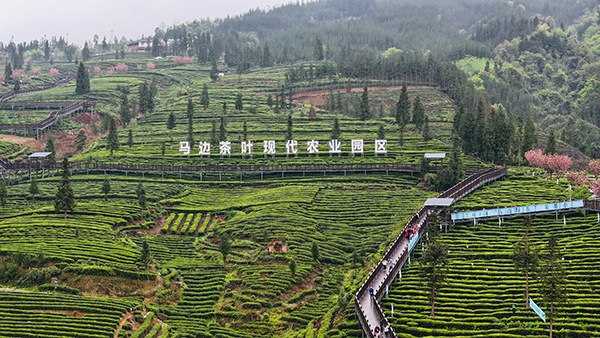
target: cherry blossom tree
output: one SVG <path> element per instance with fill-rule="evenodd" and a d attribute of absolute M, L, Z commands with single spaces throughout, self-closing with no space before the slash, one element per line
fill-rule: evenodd
<path fill-rule="evenodd" d="M 538 149 L 534 150 L 530 150 L 525 153 L 525 157 L 532 167 L 539 168 L 543 168 L 544 157 L 543 153 L 541 149 Z"/>
<path fill-rule="evenodd" d="M 25 83 L 29 83 L 31 81 L 31 77 L 27 76 L 24 76 L 23 80 L 21 80 Z"/>
<path fill-rule="evenodd" d="M 142 65 L 138 64 L 137 66 L 137 70 L 140 71 L 142 70 Z"/>
<path fill-rule="evenodd" d="M 567 179 L 570 184 L 574 186 L 589 186 L 590 182 L 587 176 L 586 172 L 581 171 L 583 172 L 570 172 L 566 174 Z"/>
<path fill-rule="evenodd" d="M 193 62 L 193 57 L 184 57 L 183 59 L 184 63 L 188 64 L 192 64 Z"/>
<path fill-rule="evenodd" d="M 55 69 L 56 68 L 51 68 L 50 70 L 50 74 L 55 77 L 57 77 L 59 74 L 59 70 Z"/>
<path fill-rule="evenodd" d="M 116 70 L 118 72 L 126 72 L 128 70 L 128 66 L 126 64 L 122 63 L 118 64 L 117 63 Z"/>
<path fill-rule="evenodd" d="M 5 81 L 5 77 L 4 74 L 0 74 L 0 82 L 4 82 Z"/>
<path fill-rule="evenodd" d="M 548 169 L 555 173 L 560 178 L 565 172 L 569 170 L 572 164 L 572 161 L 570 157 L 566 155 L 558 155 L 555 154 L 551 155 L 547 155 L 547 165 Z"/>
<path fill-rule="evenodd" d="M 97 66 L 96 65 L 93 69 L 93 70 L 95 74 L 96 75 L 97 75 L 101 72 L 101 68 Z"/>
<path fill-rule="evenodd" d="M 181 65 L 183 62 L 183 58 L 179 56 L 175 56 L 174 59 L 174 63 L 177 65 Z"/>
<path fill-rule="evenodd" d="M 13 80 L 18 80 L 24 72 L 24 70 L 22 69 L 16 69 L 14 70 L 13 71 L 12 76 L 11 76 Z"/>
<path fill-rule="evenodd" d="M 146 64 L 147 69 L 155 69 L 155 64 L 150 62 Z"/>
<path fill-rule="evenodd" d="M 588 171 L 596 177 L 600 176 L 600 159 L 596 159 L 598 160 L 591 160 L 588 165 Z"/>
<path fill-rule="evenodd" d="M 38 68 L 34 69 L 33 68 L 30 72 L 31 75 L 34 76 L 39 76 L 41 72 L 42 71 Z"/>
<path fill-rule="evenodd" d="M 595 194 L 596 196 L 600 196 L 600 181 L 598 180 L 595 182 L 594 182 L 590 189 L 594 195 Z"/>

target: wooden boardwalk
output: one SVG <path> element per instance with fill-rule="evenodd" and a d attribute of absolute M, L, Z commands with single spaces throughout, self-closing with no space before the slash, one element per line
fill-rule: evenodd
<path fill-rule="evenodd" d="M 376 327 L 389 327 L 388 337 L 397 337 L 380 307 L 379 302 L 407 259 L 413 247 L 409 248 L 410 241 L 403 234 L 408 227 L 417 229 L 415 242 L 421 237 L 425 229 L 425 224 L 429 215 L 434 212 L 442 212 L 442 207 L 423 207 L 411 218 L 404 229 L 381 259 L 355 295 L 355 309 L 362 327 L 368 338 L 376 338 L 374 331 Z M 506 168 L 493 168 L 486 171 L 471 175 L 451 188 L 439 195 L 438 198 L 452 198 L 454 203 L 482 185 L 500 178 L 506 175 Z M 382 263 L 383 259 L 393 263 L 393 267 L 385 269 Z M 371 287 L 375 292 L 372 298 L 369 291 Z"/>

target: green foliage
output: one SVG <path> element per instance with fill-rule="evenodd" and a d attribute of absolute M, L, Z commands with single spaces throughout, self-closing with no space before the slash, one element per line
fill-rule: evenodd
<path fill-rule="evenodd" d="M 287 124 L 287 130 L 285 135 L 285 139 L 288 140 L 292 140 L 293 138 L 293 126 L 292 115 L 290 114 L 288 115 Z M 339 129 L 339 126 L 338 127 Z"/>
<path fill-rule="evenodd" d="M 119 107 L 119 113 L 123 124 L 128 125 L 130 122 L 132 117 L 131 115 L 131 111 L 127 94 L 123 92 L 121 99 Z"/>
<path fill-rule="evenodd" d="M 114 153 L 114 151 L 118 151 L 120 147 L 120 145 L 117 132 L 117 128 L 115 120 L 109 117 L 106 118 L 110 119 L 107 140 L 107 147 L 110 151 L 110 156 L 112 157 Z"/>
<path fill-rule="evenodd" d="M 554 235 L 549 235 L 547 247 L 546 262 L 542 266 L 540 274 L 541 284 L 541 288 L 540 292 L 544 303 L 549 310 L 550 330 L 550 335 L 552 335 L 552 328 L 555 317 L 559 311 L 561 306 L 567 301 L 567 292 L 565 274 L 561 261 L 562 256 L 561 255 L 557 239 Z"/>
<path fill-rule="evenodd" d="M 396 104 L 396 122 L 402 129 L 410 120 L 410 100 L 408 95 L 407 88 L 406 84 L 403 84 L 400 96 Z"/>
<path fill-rule="evenodd" d="M 80 129 L 76 137 L 76 142 L 75 140 L 76 145 L 76 149 L 81 152 L 85 148 L 85 144 L 87 140 L 87 138 L 86 133 L 84 129 Z"/>
<path fill-rule="evenodd" d="M 337 117 L 337 116 L 334 118 L 333 125 L 331 132 L 331 136 L 330 136 L 332 140 L 339 140 L 341 137 L 341 133 L 339 121 Z"/>
<path fill-rule="evenodd" d="M 545 149 L 544 150 L 544 154 L 555 154 L 556 152 L 556 137 L 553 129 L 551 129 L 548 135 L 548 138 Z"/>
<path fill-rule="evenodd" d="M 82 61 L 81 63 L 80 61 L 79 66 L 77 73 L 76 84 L 76 88 L 75 92 L 80 95 L 89 93 L 90 91 L 90 83 L 88 71 L 86 70 L 84 65 Z"/>
<path fill-rule="evenodd" d="M 152 255 L 149 244 L 145 239 L 142 243 L 142 248 L 140 252 L 139 261 L 143 263 L 146 267 L 147 266 L 152 262 Z"/>
<path fill-rule="evenodd" d="M 425 114 L 423 106 L 421 102 L 421 100 L 420 96 L 416 96 L 413 102 L 412 119 L 412 121 L 418 130 L 422 130 L 423 125 L 425 120 Z"/>
<path fill-rule="evenodd" d="M 320 258 L 321 258 L 320 253 L 319 246 L 317 241 L 312 241 L 311 248 L 311 252 L 312 258 L 315 262 L 319 262 Z"/>
<path fill-rule="evenodd" d="M 529 233 L 531 229 L 531 221 L 528 216 L 523 219 L 523 228 L 525 232 L 522 239 L 515 244 L 512 258 L 515 269 L 526 277 L 525 305 L 529 308 L 529 282 L 530 276 L 535 277 L 539 266 L 539 250 L 535 247 L 533 245 L 530 240 Z"/>
<path fill-rule="evenodd" d="M 128 132 L 128 137 L 127 144 L 129 147 L 130 149 L 134 144 L 133 137 L 133 133 L 132 129 L 129 129 Z"/>
<path fill-rule="evenodd" d="M 231 252 L 231 242 L 229 238 L 226 234 L 222 233 L 220 236 L 218 249 L 222 256 L 223 260 L 223 265 L 226 269 L 227 262 L 227 258 Z"/>
<path fill-rule="evenodd" d="M 429 289 L 428 296 L 431 303 L 431 316 L 435 316 L 434 309 L 435 299 L 436 299 L 442 286 L 446 279 L 448 272 L 448 265 L 449 261 L 448 254 L 448 246 L 441 241 L 433 241 L 427 245 L 422 257 L 420 258 L 419 263 L 421 273 L 426 280 Z"/>
<path fill-rule="evenodd" d="M 45 160 L 49 163 L 55 163 L 56 161 L 56 151 L 55 146 L 54 139 L 50 137 L 50 138 L 47 139 L 46 144 L 44 151 L 50 153 L 49 155 L 45 157 Z"/>
<path fill-rule="evenodd" d="M 188 120 L 188 129 L 187 140 L 191 148 L 194 144 L 195 142 L 194 135 L 194 120 L 193 122 L 194 114 L 194 106 L 193 102 L 191 98 L 189 98 L 187 104 L 187 110 L 186 112 Z"/>
<path fill-rule="evenodd" d="M 7 198 L 7 189 L 6 184 L 4 180 L 0 180 L 0 205 L 2 206 L 6 206 Z"/>
<path fill-rule="evenodd" d="M 76 205 L 75 198 L 73 190 L 71 186 L 70 177 L 69 161 L 65 156 L 62 161 L 61 172 L 62 172 L 62 176 L 59 184 L 57 190 L 54 203 L 54 208 L 55 212 L 59 213 L 63 212 L 65 220 L 68 212 L 73 212 Z"/>
<path fill-rule="evenodd" d="M 203 86 L 200 100 L 200 104 L 204 109 L 205 110 L 207 109 L 210 103 L 210 98 L 209 96 L 207 84 L 205 83 Z"/>
<path fill-rule="evenodd" d="M 35 195 L 39 194 L 40 192 L 37 182 L 37 180 L 34 175 L 31 180 L 28 191 L 29 193 L 32 197 L 34 204 L 35 202 Z"/>
<path fill-rule="evenodd" d="M 111 189 L 111 182 L 109 178 L 108 177 L 104 179 L 102 185 L 101 190 L 104 195 L 104 199 L 107 200 L 108 198 L 108 194 L 110 193 Z"/>
<path fill-rule="evenodd" d="M 366 121 L 371 118 L 371 111 L 369 103 L 368 89 L 366 86 L 363 88 L 363 92 L 361 97 L 359 111 L 359 115 L 361 120 Z"/>

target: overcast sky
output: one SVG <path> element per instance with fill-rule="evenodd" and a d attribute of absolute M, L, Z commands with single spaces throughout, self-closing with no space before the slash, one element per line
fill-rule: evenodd
<path fill-rule="evenodd" d="M 2 18 L 0 22 L 0 41 L 7 43 L 12 39 L 16 43 L 38 39 L 46 35 L 47 37 L 58 36 L 68 37 L 69 42 L 81 45 L 87 40 L 91 41 L 95 33 L 101 39 L 105 36 L 110 39 L 112 29 L 113 36 L 135 39 L 153 34 L 155 28 L 162 23 L 169 25 L 210 17 L 212 19 L 238 15 L 252 9 L 289 3 L 291 0 L 4 0 L 2 6 Z"/>

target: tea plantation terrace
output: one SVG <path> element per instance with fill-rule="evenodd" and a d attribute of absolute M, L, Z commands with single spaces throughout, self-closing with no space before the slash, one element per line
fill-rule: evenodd
<path fill-rule="evenodd" d="M 559 213 L 565 213 L 582 210 L 587 211 L 593 211 L 600 212 L 600 201 L 577 200 L 575 201 L 567 201 L 551 203 L 509 207 L 492 209 L 452 213 L 451 218 L 453 223 L 460 222 L 468 222 L 472 221 L 475 225 L 479 221 L 498 219 L 500 223 L 505 218 L 523 217 L 529 215 L 556 214 L 557 218 Z"/>
<path fill-rule="evenodd" d="M 179 179 L 184 174 L 197 174 L 202 182 L 204 174 L 218 174 L 220 182 L 223 174 L 238 174 L 241 181 L 245 174 L 259 175 L 262 180 L 265 174 L 279 174 L 283 177 L 287 174 L 300 174 L 304 176 L 309 173 L 341 173 L 345 175 L 349 172 L 364 172 L 364 174 L 376 172 L 384 172 L 388 174 L 392 172 L 411 173 L 411 175 L 419 172 L 418 164 L 390 163 L 363 163 L 341 164 L 291 164 L 267 165 L 167 165 L 113 163 L 91 162 L 71 162 L 69 165 L 74 174 L 81 173 L 90 174 L 90 172 L 113 173 L 136 173 L 158 175 L 164 178 L 166 174 L 179 174 Z M 60 163 L 26 162 L 15 163 L 10 161 L 2 161 L 0 164 L 4 170 L 3 177 L 8 180 L 12 174 L 16 180 L 21 180 L 26 175 L 28 180 L 31 176 L 38 176 L 42 178 L 56 175 L 60 169 Z M 464 166 L 465 172 L 469 174 L 481 172 L 488 168 L 480 166 Z M 441 170 L 443 166 L 429 166 L 429 172 L 435 172 Z"/>
<path fill-rule="evenodd" d="M 383 312 L 379 302 L 408 258 L 410 253 L 423 233 L 428 216 L 433 213 L 439 213 L 445 209 L 449 202 L 453 203 L 459 200 L 477 188 L 489 182 L 494 181 L 505 176 L 507 172 L 506 168 L 491 168 L 486 171 L 470 176 L 436 197 L 441 199 L 443 206 L 432 203 L 425 205 L 413 216 L 385 254 L 359 289 L 355 296 L 356 303 L 355 309 L 362 327 L 368 338 L 375 338 L 374 332 L 376 326 L 386 326 L 390 328 L 389 337 L 397 337 Z M 407 228 L 418 229 L 411 241 L 403 235 Z M 390 269 L 384 269 L 383 260 L 394 263 Z M 369 288 L 373 288 L 373 296 L 370 295 Z"/>

